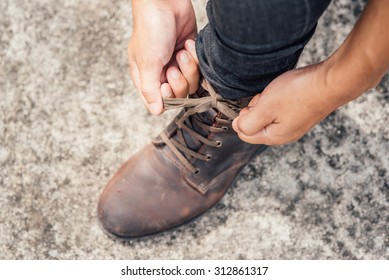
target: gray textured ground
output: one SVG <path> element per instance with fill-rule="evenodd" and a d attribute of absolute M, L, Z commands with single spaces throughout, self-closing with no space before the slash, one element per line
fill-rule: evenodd
<path fill-rule="evenodd" d="M 138 259 L 163 258 L 208 259 L 212 258 L 233 259 L 237 258 L 294 259 L 389 259 L 389 130 L 388 77 L 377 89 L 337 111 L 297 143 L 270 150 L 255 159 L 249 164 L 236 184 L 216 207 L 194 222 L 164 234 L 124 244 L 111 241 L 98 228 L 96 220 L 96 205 L 99 194 L 107 181 L 120 164 L 162 130 L 172 116 L 154 117 L 146 113 L 129 80 L 126 59 L 126 43 L 131 33 L 131 12 L 129 3 L 125 0 L 80 1 L 76 0 L 0 0 L 0 259 Z M 329 55 L 344 39 L 362 8 L 361 1 L 336 0 L 322 19 L 317 33 L 304 53 L 301 64 L 317 62 Z M 205 21 L 202 1 L 194 1 L 202 25 Z"/>

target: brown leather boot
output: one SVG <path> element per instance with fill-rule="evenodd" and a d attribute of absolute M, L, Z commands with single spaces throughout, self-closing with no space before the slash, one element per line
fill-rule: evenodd
<path fill-rule="evenodd" d="M 169 126 L 151 143 L 141 150 L 131 158 L 118 170 L 101 195 L 98 207 L 98 215 L 103 228 L 109 236 L 118 239 L 126 239 L 161 232 L 182 224 L 207 211 L 221 199 L 240 171 L 254 154 L 265 149 L 265 145 L 252 145 L 241 141 L 231 127 L 232 120 L 236 117 L 241 107 L 247 105 L 249 100 L 233 101 L 224 99 L 213 90 L 209 83 L 203 81 L 203 87 L 195 95 L 188 99 L 176 99 L 172 98 L 164 100 L 165 108 L 185 107 Z"/>

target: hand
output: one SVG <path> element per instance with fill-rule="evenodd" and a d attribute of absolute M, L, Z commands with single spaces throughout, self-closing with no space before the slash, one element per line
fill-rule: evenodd
<path fill-rule="evenodd" d="M 389 1 L 370 0 L 366 6 L 356 25 L 341 46 L 324 62 L 284 73 L 269 84 L 262 94 L 257 95 L 233 122 L 233 127 L 243 141 L 259 144 L 276 145 L 284 144 L 301 138 L 305 133 L 326 116 L 340 106 L 356 98 L 369 89 L 377 85 L 389 68 L 389 39 L 387 28 L 389 21 Z"/>
<path fill-rule="evenodd" d="M 184 42 L 188 39 L 194 39 L 197 33 L 196 20 L 192 4 L 190 0 L 171 1 L 151 0 L 144 1 L 138 0 L 133 0 L 133 8 L 134 28 L 133 33 L 128 46 L 128 53 L 131 77 L 135 85 L 140 93 L 145 104 L 152 114 L 158 114 L 162 113 L 161 85 L 167 81 L 166 72 L 166 68 L 171 65 L 176 65 L 175 56 L 173 54 L 184 47 Z"/>
<path fill-rule="evenodd" d="M 185 49 L 179 51 L 176 56 L 176 59 L 178 66 L 170 66 L 166 71 L 166 75 L 167 81 L 161 85 L 161 92 L 163 97 L 172 97 L 183 98 L 192 93 L 196 92 L 199 86 L 199 80 L 200 76 L 199 71 L 198 60 L 195 48 L 195 41 L 190 39 L 185 42 Z"/>
<path fill-rule="evenodd" d="M 247 108 L 243 109 L 240 114 L 233 122 L 233 127 L 243 141 L 254 144 L 279 145 L 298 140 L 300 138 L 314 126 L 339 106 L 341 105 L 340 101 L 331 96 L 335 96 L 326 81 L 327 74 L 324 62 L 284 73 L 271 82 L 262 93 L 257 95 L 252 99 Z"/>

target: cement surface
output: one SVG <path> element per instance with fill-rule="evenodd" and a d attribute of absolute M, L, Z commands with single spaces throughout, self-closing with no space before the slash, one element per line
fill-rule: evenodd
<path fill-rule="evenodd" d="M 175 114 L 170 112 L 161 117 L 152 116 L 146 112 L 129 79 L 126 49 L 132 28 L 130 3 L 126 0 L 81 1 L 77 0 L 1 0 L 0 6 L 0 259 L 389 259 L 389 110 L 388 77 L 375 89 L 335 112 L 297 143 L 271 149 L 252 160 L 236 183 L 217 206 L 193 222 L 163 234 L 125 243 L 115 242 L 105 236 L 98 227 L 96 215 L 97 200 L 105 184 L 121 164 L 159 133 Z M 302 56 L 300 66 L 324 60 L 338 47 L 351 29 L 363 7 L 362 1 L 335 0 L 320 21 L 317 32 Z M 204 1 L 194 1 L 200 26 L 205 25 Z"/>

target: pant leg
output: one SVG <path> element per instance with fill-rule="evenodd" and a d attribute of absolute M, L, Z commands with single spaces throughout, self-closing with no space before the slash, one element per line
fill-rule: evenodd
<path fill-rule="evenodd" d="M 250 96 L 262 91 L 272 80 L 282 73 L 291 69 L 295 66 L 304 47 L 312 36 L 316 28 L 317 22 L 331 0 L 233 0 L 229 1 L 223 0 L 210 0 L 207 4 L 207 12 L 209 23 L 204 29 L 200 31 L 196 41 L 196 51 L 198 55 L 202 74 L 226 98 L 240 98 Z"/>

